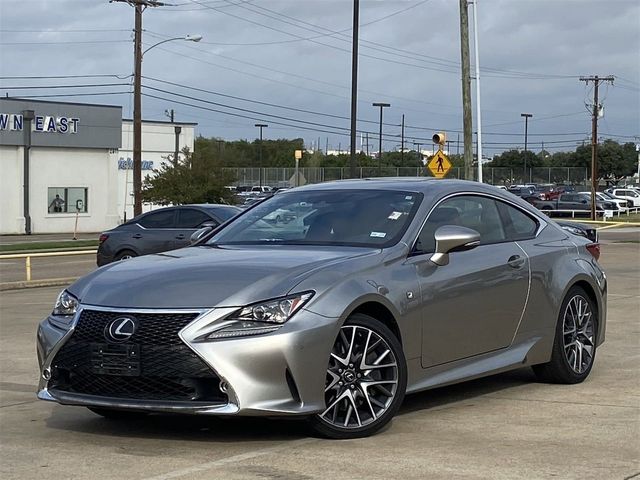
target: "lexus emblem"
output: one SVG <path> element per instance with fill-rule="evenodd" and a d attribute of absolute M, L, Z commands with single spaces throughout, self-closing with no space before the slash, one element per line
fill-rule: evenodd
<path fill-rule="evenodd" d="M 104 334 L 106 339 L 113 342 L 125 342 L 134 334 L 137 328 L 137 323 L 133 318 L 127 317 L 118 317 L 106 325 Z"/>

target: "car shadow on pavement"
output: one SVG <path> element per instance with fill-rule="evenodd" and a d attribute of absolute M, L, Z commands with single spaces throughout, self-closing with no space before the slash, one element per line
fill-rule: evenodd
<path fill-rule="evenodd" d="M 439 408 L 459 402 L 506 390 L 523 385 L 538 382 L 531 368 L 523 368 L 511 371 L 460 383 L 449 386 L 436 388 L 429 390 L 407 395 L 398 413 L 400 415 Z"/>
<path fill-rule="evenodd" d="M 286 441 L 308 437 L 311 433 L 305 420 L 279 418 L 241 417 L 230 418 L 184 415 L 145 415 L 124 420 L 105 419 L 83 408 L 55 406 L 50 417 L 46 420 L 47 428 L 111 437 L 130 437 L 201 442 Z M 460 402 L 537 381 L 529 368 L 517 370 L 454 385 L 407 395 L 399 412 L 399 416 L 419 411 L 426 412 Z"/>
<path fill-rule="evenodd" d="M 309 437 L 309 431 L 304 421 L 287 419 L 275 419 L 255 417 L 244 417 L 226 418 L 206 416 L 171 414 L 156 414 L 118 420 L 104 418 L 80 407 L 69 407 L 55 406 L 50 417 L 45 421 L 48 428 L 109 437 L 125 437 L 202 442 L 222 442 L 286 441 Z"/>

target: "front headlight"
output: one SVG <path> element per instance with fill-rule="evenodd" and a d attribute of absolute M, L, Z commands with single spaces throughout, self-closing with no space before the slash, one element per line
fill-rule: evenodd
<path fill-rule="evenodd" d="M 76 313 L 79 303 L 77 299 L 64 289 L 59 295 L 56 301 L 52 314 L 55 316 L 72 316 Z"/>
<path fill-rule="evenodd" d="M 315 292 L 304 292 L 247 306 L 229 315 L 217 330 L 205 336 L 204 340 L 239 337 L 270 333 L 277 330 L 295 314 L 313 296 Z"/>

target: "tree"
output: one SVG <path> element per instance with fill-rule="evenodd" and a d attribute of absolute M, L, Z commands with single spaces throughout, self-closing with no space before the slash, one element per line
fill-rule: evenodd
<path fill-rule="evenodd" d="M 206 148 L 192 153 L 186 148 L 182 151 L 184 158 L 176 168 L 169 162 L 162 162 L 160 168 L 154 170 L 155 176 L 146 176 L 143 187 L 143 201 L 162 205 L 173 204 L 204 203 L 229 203 L 233 201 L 233 194 L 225 187 L 235 181 L 234 175 L 220 167 L 218 159 L 214 158 Z"/>

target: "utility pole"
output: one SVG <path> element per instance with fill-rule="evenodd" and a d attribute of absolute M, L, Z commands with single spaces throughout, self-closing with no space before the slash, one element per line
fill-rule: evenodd
<path fill-rule="evenodd" d="M 350 157 L 350 177 L 355 179 L 357 166 L 356 157 L 357 113 L 357 97 L 358 75 L 358 45 L 359 41 L 358 37 L 359 31 L 359 0 L 354 0 L 353 8 L 352 53 L 352 74 L 351 97 L 351 115 L 350 136 L 351 140 Z"/>
<path fill-rule="evenodd" d="M 262 187 L 262 171 L 263 159 L 262 155 L 263 155 L 262 151 L 263 141 L 263 128 L 265 128 L 269 126 L 266 124 L 254 124 L 256 125 L 254 126 L 259 128 L 259 142 L 260 140 L 259 149 L 259 186 Z"/>
<path fill-rule="evenodd" d="M 405 116 L 403 113 L 402 117 L 401 140 L 401 164 L 404 165 L 404 144 L 405 136 L 404 138 L 405 132 Z"/>
<path fill-rule="evenodd" d="M 381 176 L 381 171 L 382 149 L 382 139 L 383 117 L 383 109 L 391 106 L 389 103 L 375 102 L 372 105 L 380 108 L 379 134 L 379 141 L 378 164 L 378 176 Z"/>
<path fill-rule="evenodd" d="M 175 140 L 174 158 L 173 161 L 174 168 L 177 168 L 179 164 L 179 138 L 181 131 L 181 126 L 174 126 Z"/>
<path fill-rule="evenodd" d="M 527 161 L 526 157 L 527 153 L 528 131 L 528 119 L 532 117 L 533 115 L 529 113 L 521 113 L 521 117 L 525 118 L 525 122 L 524 145 L 524 151 L 523 156 L 524 160 L 523 183 L 527 184 L 526 175 L 527 171 L 526 170 Z"/>
<path fill-rule="evenodd" d="M 466 180 L 473 180 L 473 160 L 472 115 L 471 98 L 470 75 L 469 40 L 468 11 L 468 7 L 467 0 L 459 0 L 460 8 L 460 26 L 461 48 L 462 82 L 463 118 L 464 154 L 464 174 Z"/>
<path fill-rule="evenodd" d="M 366 152 L 367 158 L 369 155 L 369 133 L 367 132 L 365 133 L 366 147 Z"/>
<path fill-rule="evenodd" d="M 591 180 L 591 220 L 596 220 L 596 194 L 598 179 L 598 169 L 597 154 L 598 140 L 597 136 L 598 116 L 600 108 L 599 101 L 599 86 L 601 82 L 610 82 L 612 85 L 614 81 L 614 76 L 601 77 L 597 76 L 580 77 L 580 81 L 584 81 L 588 86 L 589 82 L 594 82 L 594 100 L 592 114 L 592 143 Z"/>
<path fill-rule="evenodd" d="M 134 41 L 134 111 L 133 115 L 134 119 L 133 132 L 133 179 L 134 201 L 134 217 L 142 213 L 142 162 L 141 158 L 142 152 L 141 138 L 142 134 L 141 90 L 142 50 L 142 14 L 147 7 L 153 7 L 164 6 L 165 4 L 155 0 L 113 0 L 111 1 L 126 3 L 134 7 L 135 12 Z"/>

